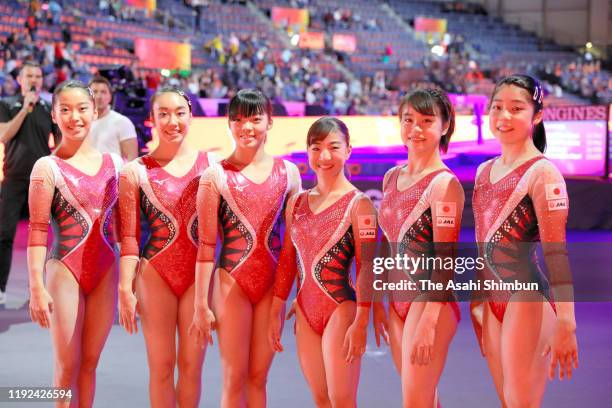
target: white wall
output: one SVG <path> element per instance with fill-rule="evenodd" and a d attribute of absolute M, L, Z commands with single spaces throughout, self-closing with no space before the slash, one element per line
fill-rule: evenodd
<path fill-rule="evenodd" d="M 609 0 L 469 0 L 482 4 L 492 15 L 500 15 L 507 22 L 519 24 L 522 28 L 553 39 L 562 44 L 573 45 L 584 45 L 588 40 L 604 49 L 612 43 L 612 7 Z"/>

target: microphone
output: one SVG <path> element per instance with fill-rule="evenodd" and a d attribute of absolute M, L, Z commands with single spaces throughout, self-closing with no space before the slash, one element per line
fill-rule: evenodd
<path fill-rule="evenodd" d="M 28 113 L 32 113 L 35 104 L 33 101 L 29 103 L 28 109 Z M 36 92 L 36 88 L 35 85 L 32 85 L 30 89 L 30 92 Z"/>

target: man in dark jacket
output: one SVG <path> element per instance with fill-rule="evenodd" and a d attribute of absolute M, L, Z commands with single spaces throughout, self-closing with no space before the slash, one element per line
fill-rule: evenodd
<path fill-rule="evenodd" d="M 50 104 L 40 99 L 39 95 L 43 84 L 43 76 L 41 66 L 34 62 L 24 62 L 17 79 L 21 89 L 19 94 L 0 101 L 0 141 L 5 147 L 5 154 L 3 170 L 4 178 L 1 185 L 0 196 L 0 304 L 7 302 L 5 293 L 11 264 L 13 243 L 18 221 L 23 214 L 27 214 L 29 178 L 34 164 L 39 158 L 50 154 L 49 141 L 53 129 Z"/>

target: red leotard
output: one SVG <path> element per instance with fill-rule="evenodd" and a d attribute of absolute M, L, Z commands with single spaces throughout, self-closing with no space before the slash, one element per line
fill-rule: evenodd
<path fill-rule="evenodd" d="M 122 161 L 118 156 L 105 153 L 102 157 L 102 164 L 95 175 L 90 176 L 67 162 L 55 156 L 42 157 L 36 164 L 31 174 L 30 193 L 30 228 L 28 246 L 46 246 L 49 220 L 51 219 L 55 237 L 56 237 L 49 258 L 59 260 L 73 275 L 86 295 L 95 289 L 115 261 L 115 239 L 112 230 L 112 212 L 117 200 L 117 180 Z"/>
<path fill-rule="evenodd" d="M 308 323 L 317 334 L 322 335 L 331 316 L 338 305 L 346 301 L 358 301 L 359 305 L 370 306 L 364 297 L 359 284 L 357 292 L 352 284 L 350 274 L 353 257 L 357 258 L 357 280 L 362 272 L 360 250 L 354 236 L 368 237 L 370 241 L 375 241 L 376 215 L 374 208 L 368 198 L 357 190 L 352 190 L 318 214 L 312 212 L 308 203 L 308 191 L 301 193 L 288 207 L 291 211 L 290 239 L 293 245 L 284 245 L 273 294 L 283 300 L 287 299 L 297 271 L 298 275 L 298 288 L 297 301 Z M 353 218 L 359 219 L 360 226 L 353 226 Z"/>
<path fill-rule="evenodd" d="M 554 165 L 542 156 L 537 156 L 520 165 L 495 183 L 491 183 L 490 176 L 491 168 L 496 158 L 484 163 L 476 179 L 473 196 L 473 204 L 476 229 L 476 238 L 485 261 L 484 278 L 512 282 L 516 279 L 522 281 L 537 282 L 543 295 L 550 300 L 549 283 L 537 264 L 535 245 L 525 248 L 519 244 L 512 243 L 538 242 L 543 234 L 548 242 L 565 242 L 565 227 L 568 209 L 567 195 L 564 180 Z M 489 305 L 494 315 L 501 323 L 512 292 L 496 290 L 489 293 Z M 474 322 L 478 331 L 479 323 Z"/>
<path fill-rule="evenodd" d="M 142 252 L 142 257 L 150 263 L 168 285 L 174 294 L 179 298 L 195 281 L 195 265 L 197 250 L 197 238 L 198 219 L 196 215 L 196 196 L 201 174 L 217 159 L 205 152 L 199 152 L 194 164 L 186 174 L 180 177 L 172 176 L 150 156 L 144 156 L 128 164 L 122 172 L 120 188 L 121 242 L 121 256 L 139 256 L 140 211 L 144 214 L 150 227 L 151 234 Z"/>
<path fill-rule="evenodd" d="M 252 304 L 259 302 L 272 286 L 280 252 L 280 228 L 281 216 L 288 196 L 300 190 L 301 182 L 298 169 L 295 165 L 283 159 L 275 158 L 271 172 L 267 179 L 261 183 L 254 183 L 246 177 L 232 164 L 225 160 L 209 169 L 202 178 L 201 189 L 204 200 L 198 207 L 199 214 L 213 216 L 217 215 L 222 236 L 222 246 L 217 265 L 229 273 L 244 292 Z M 214 245 L 217 233 L 203 224 L 200 230 L 200 250 L 197 258 L 201 262 L 214 260 Z"/>
<path fill-rule="evenodd" d="M 383 187 L 383 198 L 380 203 L 379 216 L 380 225 L 385 237 L 388 242 L 398 246 L 392 249 L 394 257 L 396 252 L 401 255 L 410 251 L 410 247 L 419 242 L 428 243 L 434 243 L 434 217 L 432 209 L 436 209 L 436 217 L 444 217 L 443 210 L 447 211 L 449 216 L 454 217 L 451 228 L 454 228 L 458 237 L 460 223 L 456 221 L 457 214 L 461 216 L 462 206 L 457 204 L 458 197 L 443 198 L 444 192 L 451 181 L 458 183 L 456 176 L 446 169 L 437 170 L 428 174 L 406 189 L 401 191 L 397 187 L 397 179 L 403 167 L 399 166 L 389 170 L 386 184 Z M 391 300 L 391 306 L 401 319 L 405 320 L 411 305 L 411 301 Z M 417 282 L 421 279 L 431 279 L 431 271 L 425 269 L 413 274 L 402 271 L 399 277 L 403 279 L 411 279 Z M 456 302 L 450 302 L 458 322 L 460 319 L 460 311 Z M 414 290 L 412 294 L 402 294 L 407 297 L 416 297 L 419 293 Z M 433 250 L 433 246 L 426 251 Z"/>

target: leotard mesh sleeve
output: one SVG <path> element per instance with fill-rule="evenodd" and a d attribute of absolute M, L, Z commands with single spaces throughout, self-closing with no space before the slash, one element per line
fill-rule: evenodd
<path fill-rule="evenodd" d="M 434 255 L 438 258 L 446 260 L 453 259 L 452 265 L 455 265 L 459 236 L 465 197 L 463 189 L 457 178 L 449 173 L 442 173 L 432 187 L 430 198 L 430 206 L 432 213 L 433 245 Z M 443 284 L 446 289 L 449 280 L 453 280 L 453 273 L 457 270 L 436 267 L 433 271 L 432 281 Z M 453 291 L 445 290 L 430 294 L 431 300 L 444 301 L 449 301 Z M 444 266 L 451 263 L 444 262 Z"/>
<path fill-rule="evenodd" d="M 286 227 L 285 234 L 275 278 L 274 288 L 273 292 L 276 297 L 286 301 L 293 285 L 297 271 L 297 261 L 296 250 L 291 237 L 291 225 L 294 214 L 294 210 L 298 195 L 291 196 L 288 201 L 286 209 Z"/>
<path fill-rule="evenodd" d="M 54 176 L 53 171 L 49 162 L 50 157 L 43 157 L 36 162 L 34 166 L 30 177 L 29 194 L 29 212 L 30 216 L 28 242 L 28 247 L 39 246 L 47 247 L 47 242 L 49 223 L 51 215 L 51 208 L 55 187 Z"/>
<path fill-rule="evenodd" d="M 222 168 L 217 163 L 209 167 L 201 176 L 197 193 L 196 204 L 198 220 L 198 243 L 197 262 L 214 262 L 217 235 L 218 217 L 218 211 L 220 203 L 220 185 L 222 173 Z"/>
<path fill-rule="evenodd" d="M 353 205 L 351 212 L 351 221 L 354 233 L 355 245 L 356 275 L 356 293 L 357 303 L 359 306 L 370 307 L 373 296 L 373 284 L 374 276 L 373 271 L 374 261 L 378 248 L 378 227 L 376 210 L 370 199 L 365 194 L 360 194 Z"/>
<path fill-rule="evenodd" d="M 138 171 L 136 162 L 132 162 L 123 167 L 119 177 L 119 224 L 121 248 L 121 257 L 139 257 L 140 221 L 140 208 L 139 204 L 140 198 L 140 192 Z"/>
<path fill-rule="evenodd" d="M 566 241 L 566 226 L 569 210 L 569 200 L 565 182 L 562 175 L 552 163 L 545 160 L 530 177 L 528 193 L 532 200 L 538 223 L 539 233 L 545 260 L 550 276 L 550 281 L 553 286 L 564 285 L 572 285 L 572 276 L 567 254 Z M 564 295 L 560 299 L 557 293 L 555 297 L 559 300 L 572 301 Z M 571 296 L 571 292 L 566 295 Z"/>

